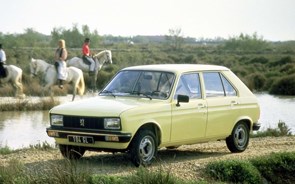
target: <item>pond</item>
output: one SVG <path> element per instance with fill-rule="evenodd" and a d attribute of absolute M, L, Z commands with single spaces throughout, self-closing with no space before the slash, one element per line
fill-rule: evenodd
<path fill-rule="evenodd" d="M 48 111 L 34 111 L 20 112 L 15 111 L 11 112 L 1 112 L 0 121 L 0 147 L 8 146 L 13 149 L 21 148 L 45 142 L 54 145 L 54 139 L 47 136 L 46 129 L 49 125 Z M 263 124 L 260 130 L 264 130 L 269 127 L 276 128 L 279 121 L 285 122 L 291 130 L 294 135 L 295 131 L 295 118 L 294 114 L 295 110 L 295 96 L 288 97 L 284 96 L 275 96 L 263 93 L 256 95 L 259 101 L 261 112 L 260 122 Z"/>

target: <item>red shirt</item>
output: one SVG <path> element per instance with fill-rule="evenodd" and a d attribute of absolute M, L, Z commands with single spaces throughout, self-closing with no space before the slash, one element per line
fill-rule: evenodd
<path fill-rule="evenodd" d="M 90 55 L 90 51 L 89 46 L 88 44 L 84 43 L 82 47 L 82 54 L 88 56 Z"/>

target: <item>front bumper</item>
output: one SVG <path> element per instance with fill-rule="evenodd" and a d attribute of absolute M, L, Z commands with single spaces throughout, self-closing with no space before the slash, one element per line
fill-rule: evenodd
<path fill-rule="evenodd" d="M 65 130 L 55 129 L 51 127 L 46 129 L 47 134 L 49 137 L 65 139 L 68 139 L 69 136 L 83 136 L 92 137 L 95 142 L 111 142 L 122 143 L 126 143 L 130 141 L 132 137 L 132 134 L 130 133 L 113 132 L 99 131 L 88 131 L 82 130 L 84 131 L 74 130 Z"/>

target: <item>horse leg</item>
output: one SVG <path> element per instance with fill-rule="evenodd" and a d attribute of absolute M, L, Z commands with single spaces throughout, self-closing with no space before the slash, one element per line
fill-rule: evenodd
<path fill-rule="evenodd" d="M 78 82 L 77 87 L 77 91 L 78 93 L 82 98 L 82 94 L 83 96 L 85 91 L 85 86 L 84 79 L 83 74 Z"/>
<path fill-rule="evenodd" d="M 74 101 L 76 95 L 77 89 L 77 87 L 78 85 L 76 81 L 74 84 L 73 82 L 73 94 L 72 101 Z"/>
<path fill-rule="evenodd" d="M 53 96 L 52 85 L 53 84 L 48 83 L 50 84 L 45 85 L 42 90 L 43 96 L 45 96 L 45 92 L 47 92 L 48 91 L 50 96 Z"/>
<path fill-rule="evenodd" d="M 23 98 L 24 96 L 23 92 L 23 88 L 22 83 L 21 83 L 17 81 L 13 84 L 13 86 L 15 90 L 15 94 L 14 92 L 15 97 L 19 97 Z"/>
<path fill-rule="evenodd" d="M 93 76 L 91 84 L 91 89 L 95 91 L 96 89 L 97 75 L 97 73 Z"/>
<path fill-rule="evenodd" d="M 72 101 L 74 101 L 76 95 L 74 94 L 73 93 Z"/>

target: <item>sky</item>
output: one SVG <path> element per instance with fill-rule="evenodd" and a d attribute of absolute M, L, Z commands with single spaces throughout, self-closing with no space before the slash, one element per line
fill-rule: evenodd
<path fill-rule="evenodd" d="M 54 28 L 59 28 L 70 29 L 76 24 L 80 30 L 83 25 L 88 25 L 91 31 L 97 30 L 99 35 L 127 36 L 146 35 L 169 35 L 169 29 L 181 29 L 181 36 L 198 38 L 209 38 L 213 39 L 218 37 L 227 38 L 238 36 L 242 33 L 250 35 L 256 34 L 266 40 L 271 41 L 280 41 L 295 40 L 295 0 L 0 0 L 1 9 L 0 26 L 0 30 L 3 34 L 24 33 L 25 29 L 31 28 L 36 31 L 44 34 L 49 35 Z"/>

